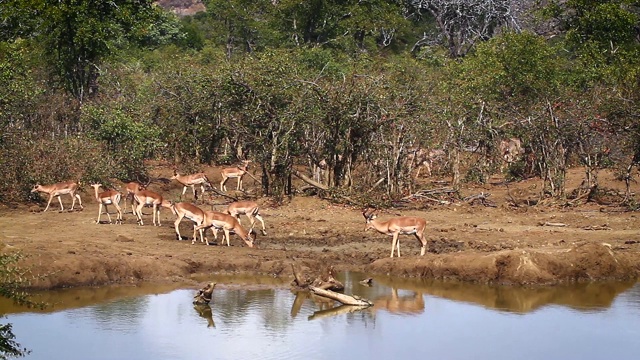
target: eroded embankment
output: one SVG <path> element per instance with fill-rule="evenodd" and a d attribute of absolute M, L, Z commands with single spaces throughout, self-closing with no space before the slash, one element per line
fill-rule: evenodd
<path fill-rule="evenodd" d="M 584 243 L 568 249 L 542 250 L 509 250 L 490 253 L 461 253 L 441 255 L 426 255 L 425 257 L 399 260 L 390 258 L 378 260 L 366 267 L 367 271 L 398 276 L 406 276 L 463 281 L 478 283 L 490 283 L 510 285 L 546 285 L 572 282 L 622 280 L 630 280 L 638 277 L 639 264 L 631 258 L 622 253 L 616 253 L 607 244 Z"/>
<path fill-rule="evenodd" d="M 380 259 L 370 262 L 355 260 L 351 263 L 331 256 L 308 252 L 301 253 L 281 252 L 270 250 L 235 249 L 233 256 L 212 258 L 208 260 L 168 254 L 165 258 L 125 256 L 114 258 L 83 256 L 68 254 L 56 259 L 50 259 L 45 263 L 31 260 L 32 272 L 43 275 L 31 285 L 39 289 L 127 283 L 177 281 L 183 282 L 212 273 L 237 273 L 263 275 L 284 278 L 292 277 L 291 264 L 296 263 L 309 273 L 320 273 L 330 264 L 340 271 L 350 270 L 404 277 L 417 277 L 480 283 L 487 283 L 511 285 L 550 285 L 570 282 L 628 280 L 637 278 L 640 267 L 635 258 L 616 252 L 605 244 L 587 243 L 564 249 L 544 250 L 508 250 L 488 253 L 476 252 L 461 252 L 445 254 L 427 254 L 422 257 L 416 256 Z"/>

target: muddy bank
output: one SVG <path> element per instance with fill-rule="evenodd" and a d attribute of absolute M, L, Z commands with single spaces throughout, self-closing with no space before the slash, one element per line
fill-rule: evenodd
<path fill-rule="evenodd" d="M 176 240 L 172 213 L 161 211 L 162 226 L 138 226 L 132 213 L 124 214 L 124 225 L 95 224 L 98 208 L 87 192 L 83 193 L 85 210 L 69 212 L 48 211 L 44 213 L 35 205 L 0 208 L 0 245 L 3 251 L 17 251 L 26 256 L 23 266 L 28 267 L 36 278 L 32 283 L 33 288 L 70 287 L 116 283 L 165 282 L 182 282 L 214 273 L 234 274 L 239 273 L 267 275 L 283 279 L 292 279 L 291 264 L 295 262 L 311 272 L 318 272 L 331 264 L 338 270 L 353 270 L 375 274 L 457 280 L 466 282 L 523 285 L 544 285 L 574 282 L 637 279 L 640 266 L 640 215 L 594 204 L 577 207 L 512 207 L 498 201 L 496 207 L 474 206 L 466 204 L 387 210 L 380 214 L 381 220 L 400 215 L 424 217 L 427 221 L 428 253 L 420 258 L 420 244 L 413 236 L 401 236 L 402 257 L 390 259 L 391 238 L 373 231 L 365 232 L 362 209 L 338 205 L 313 197 L 298 196 L 280 206 L 275 206 L 266 199 L 258 199 L 269 235 L 258 237 L 259 248 L 248 249 L 238 237 L 232 235 L 231 246 L 209 246 Z M 504 187 L 487 185 L 484 189 L 467 189 L 468 193 L 490 190 L 494 199 L 508 199 Z M 221 210 L 226 208 L 226 199 L 212 198 L 202 208 Z M 177 183 L 156 189 L 172 198 L 182 190 Z M 534 187 L 529 183 L 511 184 L 526 196 Z M 183 235 L 192 233 L 192 224 L 186 220 L 179 225 Z M 562 223 L 563 227 L 550 227 L 548 223 Z"/>

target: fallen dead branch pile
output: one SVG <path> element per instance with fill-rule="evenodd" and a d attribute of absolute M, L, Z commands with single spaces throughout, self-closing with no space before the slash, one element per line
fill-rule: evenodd
<path fill-rule="evenodd" d="M 458 192 L 452 188 L 440 188 L 436 189 L 422 189 L 401 199 L 407 201 L 415 200 L 420 201 L 420 200 L 432 202 L 441 205 L 449 205 L 455 202 L 459 199 Z"/>
<path fill-rule="evenodd" d="M 301 270 L 297 264 L 292 264 L 294 279 L 291 284 L 294 291 L 309 291 L 314 294 L 322 297 L 337 301 L 344 305 L 347 305 L 363 307 L 368 307 L 373 305 L 372 301 L 355 296 L 340 293 L 336 292 L 344 290 L 344 285 L 336 279 L 333 267 L 328 267 L 326 271 L 314 280 L 311 280 L 303 274 Z"/>

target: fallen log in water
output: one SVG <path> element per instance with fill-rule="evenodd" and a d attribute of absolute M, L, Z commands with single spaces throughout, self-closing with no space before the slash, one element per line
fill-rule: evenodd
<path fill-rule="evenodd" d="M 339 302 L 345 305 L 351 305 L 355 306 L 368 307 L 373 305 L 372 301 L 355 296 L 347 295 L 324 289 L 312 286 L 309 286 L 309 290 L 310 290 L 315 294 L 319 296 L 325 297 Z"/>

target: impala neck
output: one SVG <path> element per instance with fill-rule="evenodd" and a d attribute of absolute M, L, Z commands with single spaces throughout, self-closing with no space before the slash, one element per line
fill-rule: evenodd
<path fill-rule="evenodd" d="M 387 221 L 381 221 L 377 219 L 372 219 L 374 220 L 370 220 L 369 223 L 374 229 L 380 232 L 386 232 L 387 230 Z"/>
<path fill-rule="evenodd" d="M 97 187 L 94 187 L 95 195 L 96 200 L 99 201 L 100 201 L 99 192 L 99 187 L 95 186 Z"/>
<path fill-rule="evenodd" d="M 240 224 L 236 224 L 236 225 L 233 229 L 234 232 L 244 240 L 247 245 L 249 245 L 253 242 L 249 234 Z"/>

